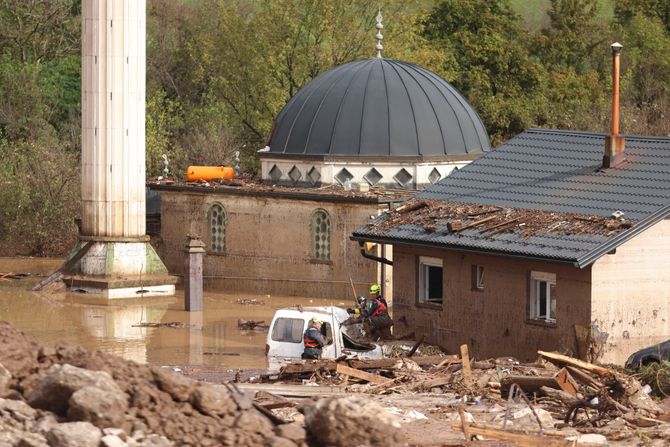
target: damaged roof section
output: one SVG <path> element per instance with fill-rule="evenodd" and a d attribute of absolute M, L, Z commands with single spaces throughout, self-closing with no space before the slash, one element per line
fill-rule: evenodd
<path fill-rule="evenodd" d="M 670 214 L 670 138 L 626 136 L 626 161 L 617 168 L 602 170 L 604 134 L 537 129 L 522 133 L 497 149 L 430 187 L 402 206 L 356 230 L 353 235 L 354 239 L 481 252 L 519 257 L 526 257 L 572 263 L 579 267 L 584 267 Z"/>

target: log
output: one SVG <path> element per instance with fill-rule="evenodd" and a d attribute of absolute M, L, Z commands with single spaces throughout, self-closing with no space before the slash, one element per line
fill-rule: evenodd
<path fill-rule="evenodd" d="M 571 374 L 575 378 L 584 384 L 592 387 L 596 389 L 601 389 L 604 385 L 583 371 L 579 369 L 572 366 L 567 366 L 566 368 Z"/>
<path fill-rule="evenodd" d="M 57 270 L 45 279 L 41 281 L 30 289 L 32 291 L 37 291 L 41 290 L 48 285 L 59 280 L 75 266 L 77 262 L 79 262 L 90 249 L 94 245 L 95 241 L 88 241 L 72 258 L 68 260 Z"/>
<path fill-rule="evenodd" d="M 473 222 L 465 225 L 463 225 L 461 221 L 455 220 L 457 221 L 451 221 L 447 222 L 447 227 L 449 231 L 454 233 L 462 231 L 466 229 L 474 227 L 490 221 L 495 219 L 499 216 L 493 215 Z"/>
<path fill-rule="evenodd" d="M 425 207 L 428 206 L 428 203 L 424 201 L 413 201 L 402 205 L 398 207 L 394 210 L 393 211 L 400 213 L 406 213 L 420 209 Z"/>
<path fill-rule="evenodd" d="M 373 374 L 343 365 L 344 364 L 337 364 L 336 369 L 337 374 L 343 374 L 348 376 L 353 377 L 373 383 L 382 385 L 387 384 L 393 381 L 392 379 L 385 378 L 376 374 Z"/>
<path fill-rule="evenodd" d="M 407 357 L 412 357 L 416 351 L 424 341 L 425 335 L 422 335 L 419 339 L 411 349 L 406 356 Z"/>
<path fill-rule="evenodd" d="M 429 390 L 429 389 L 442 386 L 447 385 L 451 382 L 451 378 L 448 376 L 441 377 L 433 378 L 423 380 L 417 383 L 411 385 L 410 389 L 413 390 Z"/>
<path fill-rule="evenodd" d="M 570 441 L 560 436 L 544 434 L 542 435 L 536 435 L 483 426 L 474 424 L 470 424 L 468 428 L 470 436 L 474 435 L 478 435 L 510 443 L 515 446 L 522 447 L 535 447 L 539 446 L 548 447 L 563 447 L 574 446 L 574 441 Z M 460 424 L 455 424 L 450 427 L 456 430 L 463 431 L 463 426 Z M 592 446 L 593 444 L 578 444 L 581 446 Z"/>
<path fill-rule="evenodd" d="M 280 375 L 284 375 L 310 373 L 322 370 L 331 371 L 335 371 L 338 363 L 333 360 L 321 360 L 305 363 L 294 363 L 286 365 L 280 370 Z M 390 368 L 400 361 L 400 358 L 384 358 L 375 360 L 351 360 L 346 363 L 351 367 L 357 369 L 379 369 Z M 425 366 L 436 365 L 446 358 L 443 356 L 418 356 L 411 359 L 420 366 Z"/>
<path fill-rule="evenodd" d="M 561 365 L 563 364 L 576 367 L 593 373 L 599 376 L 604 377 L 611 376 L 612 372 L 609 369 L 586 362 L 575 358 L 552 352 L 538 351 L 539 355 L 553 363 Z"/>
<path fill-rule="evenodd" d="M 581 401 L 577 397 L 565 391 L 552 388 L 548 387 L 541 387 L 540 390 L 543 394 L 564 403 L 567 406 L 571 406 Z"/>

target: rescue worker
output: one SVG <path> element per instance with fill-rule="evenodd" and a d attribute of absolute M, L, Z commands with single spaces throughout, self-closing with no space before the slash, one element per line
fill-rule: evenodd
<path fill-rule="evenodd" d="M 322 322 L 317 317 L 313 317 L 310 321 L 308 327 L 303 336 L 304 347 L 304 351 L 302 355 L 302 359 L 319 359 L 321 356 L 323 347 L 329 343 L 321 332 Z"/>
<path fill-rule="evenodd" d="M 368 297 L 360 307 L 355 309 L 347 309 L 348 312 L 362 317 L 366 333 L 367 333 L 374 339 L 382 338 L 383 339 L 392 339 L 390 329 L 393 324 L 392 320 L 388 313 L 388 308 L 386 302 L 381 296 L 379 285 L 374 284 L 370 286 Z"/>

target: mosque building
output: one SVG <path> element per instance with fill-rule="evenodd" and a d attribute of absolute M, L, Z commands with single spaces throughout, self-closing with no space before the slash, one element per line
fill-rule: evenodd
<path fill-rule="evenodd" d="M 398 204 L 419 190 L 438 181 L 490 150 L 489 138 L 480 117 L 464 97 L 443 78 L 420 66 L 382 57 L 381 14 L 377 18 L 377 56 L 370 59 L 353 61 L 333 68 L 316 77 L 289 100 L 276 118 L 267 147 L 260 150 L 261 174 L 257 181 L 226 181 L 203 183 L 149 183 L 151 190 L 160 194 L 161 219 L 159 252 L 171 273 L 183 274 L 184 242 L 188 234 L 200 236 L 208 247 L 203 267 L 206 284 L 213 282 L 227 292 L 333 298 L 341 300 L 352 295 L 352 283 L 359 294 L 369 283 L 380 282 L 387 296 L 391 295 L 392 248 L 386 245 L 362 246 L 349 238 L 355 228 Z"/>

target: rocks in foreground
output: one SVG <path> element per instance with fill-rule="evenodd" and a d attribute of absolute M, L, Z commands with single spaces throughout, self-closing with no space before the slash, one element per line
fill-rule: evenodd
<path fill-rule="evenodd" d="M 306 445 L 304 429 L 277 426 L 234 390 L 224 386 L 196 382 L 165 369 L 138 364 L 98 351 L 93 352 L 63 344 L 53 349 L 40 346 L 36 341 L 13 328 L 9 323 L 0 322 L 0 446 L 96 446 L 207 446 L 211 445 L 252 446 L 271 445 L 291 447 Z"/>

